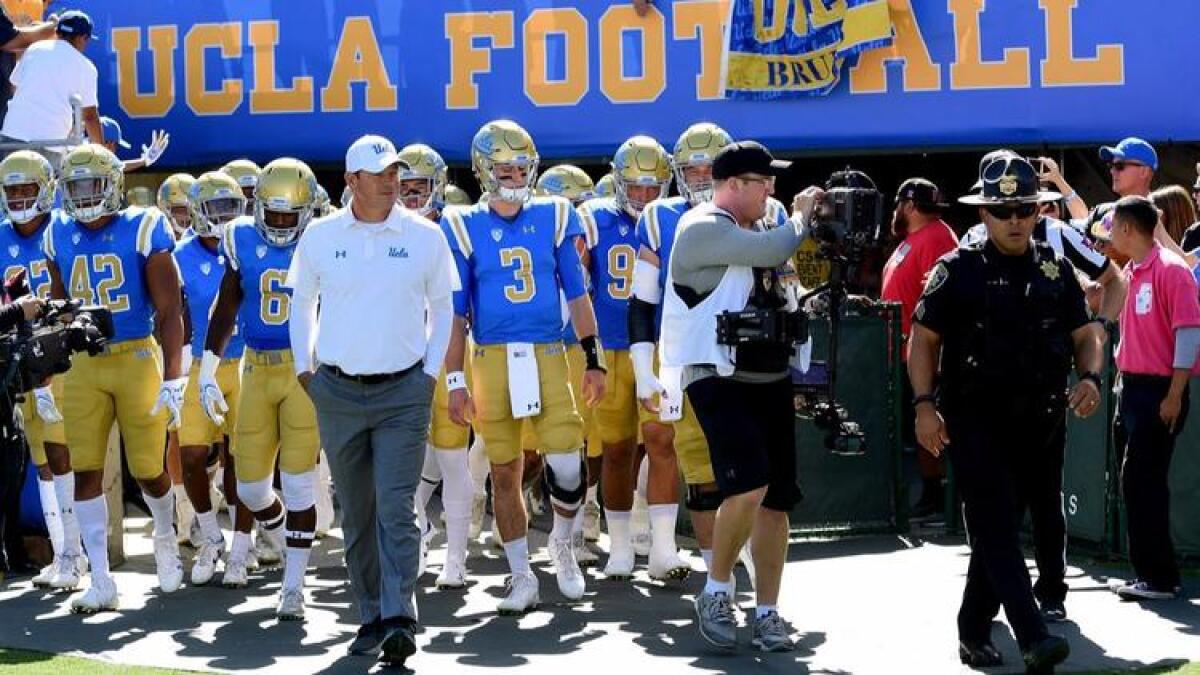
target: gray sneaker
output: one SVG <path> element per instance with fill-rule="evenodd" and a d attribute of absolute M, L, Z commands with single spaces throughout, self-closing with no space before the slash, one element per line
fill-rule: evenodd
<path fill-rule="evenodd" d="M 711 644 L 722 649 L 733 650 L 737 645 L 737 622 L 730 596 L 724 592 L 714 593 L 702 592 L 696 598 L 694 605 L 701 636 Z"/>
<path fill-rule="evenodd" d="M 786 622 L 775 612 L 770 612 L 764 616 L 755 620 L 754 631 L 754 636 L 751 644 L 764 652 L 776 652 L 791 651 L 795 649 L 795 644 L 790 635 L 790 629 Z"/>

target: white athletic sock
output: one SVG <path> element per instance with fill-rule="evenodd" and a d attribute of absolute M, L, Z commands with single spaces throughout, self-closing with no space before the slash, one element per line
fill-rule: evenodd
<path fill-rule="evenodd" d="M 455 559 L 461 562 L 465 560 L 471 516 L 472 496 L 474 488 L 469 469 L 468 451 L 466 447 L 448 450 L 435 449 L 435 457 L 442 479 L 443 490 L 442 499 L 446 523 L 447 549 L 447 560 Z"/>
<path fill-rule="evenodd" d="M 196 513 L 196 517 L 201 529 L 204 538 L 213 542 L 219 541 L 223 539 L 222 533 L 217 520 L 216 510 L 211 510 L 203 513 Z"/>
<path fill-rule="evenodd" d="M 713 551 L 712 549 L 704 549 L 700 549 L 700 554 L 705 565 L 705 570 L 706 572 L 710 570 L 712 565 Z"/>
<path fill-rule="evenodd" d="M 648 476 L 649 466 L 649 461 L 648 457 L 643 456 L 639 464 L 636 486 L 635 490 L 636 498 L 641 498 L 644 502 L 647 497 Z"/>
<path fill-rule="evenodd" d="M 236 532 L 234 532 L 229 557 L 230 560 L 240 560 L 244 562 L 247 558 L 251 543 L 251 537 L 250 533 Z"/>
<path fill-rule="evenodd" d="M 528 549 L 528 542 L 526 537 L 522 537 L 503 544 L 506 558 L 510 567 L 510 571 L 514 574 L 522 574 L 530 572 L 530 567 Z"/>
<path fill-rule="evenodd" d="M 77 555 L 81 552 L 80 547 L 80 528 L 75 510 L 75 478 L 73 472 L 69 472 L 61 476 L 55 475 L 53 481 L 57 507 L 63 530 L 63 553 Z"/>
<path fill-rule="evenodd" d="M 707 578 L 704 590 L 707 593 L 724 593 L 728 595 L 732 594 L 732 578 L 728 581 L 724 582 L 716 581 L 710 574 Z"/>
<path fill-rule="evenodd" d="M 439 467 L 435 449 L 430 445 L 426 443 L 424 458 L 419 481 L 415 493 L 415 506 L 419 520 L 422 524 L 427 517 L 425 511 L 428 503 L 441 479 L 441 471 Z"/>
<path fill-rule="evenodd" d="M 57 557 L 62 554 L 64 547 L 64 533 L 62 520 L 58 508 L 54 484 L 52 480 L 46 481 L 39 479 L 37 483 L 43 516 L 52 547 L 54 556 Z"/>
<path fill-rule="evenodd" d="M 143 490 L 143 496 L 147 505 L 150 509 L 153 521 L 153 533 L 155 537 L 175 534 L 173 527 L 174 522 L 175 498 L 173 491 L 168 491 L 161 497 L 154 497 Z"/>
<path fill-rule="evenodd" d="M 551 533 L 551 537 L 562 539 L 570 538 L 572 530 L 576 517 L 574 516 L 567 517 L 562 515 L 555 509 L 553 516 L 553 524 Z M 576 513 L 576 516 L 583 511 L 580 508 Z"/>
<path fill-rule="evenodd" d="M 490 465 L 482 438 L 477 435 L 469 450 L 468 459 L 469 471 L 475 494 L 482 495 L 486 493 L 486 483 L 490 470 Z"/>
<path fill-rule="evenodd" d="M 283 582 L 283 589 L 296 589 L 303 588 L 305 574 L 311 551 L 311 547 L 297 547 L 287 546 Z"/>
<path fill-rule="evenodd" d="M 675 530 L 678 507 L 674 502 L 669 504 L 653 504 L 648 506 L 652 540 L 652 550 L 664 553 L 673 553 L 677 551 L 675 539 Z"/>
<path fill-rule="evenodd" d="M 574 518 L 572 519 L 571 534 L 573 536 L 583 530 L 584 524 L 584 508 L 580 507 L 576 512 Z"/>
<path fill-rule="evenodd" d="M 605 508 L 605 514 L 610 542 L 610 554 L 629 549 L 632 545 L 630 531 L 631 511 L 617 511 Z"/>
<path fill-rule="evenodd" d="M 104 495 L 90 499 L 77 501 L 75 507 L 84 545 L 91 568 L 93 577 L 109 579 L 109 564 L 107 548 L 107 506 Z"/>

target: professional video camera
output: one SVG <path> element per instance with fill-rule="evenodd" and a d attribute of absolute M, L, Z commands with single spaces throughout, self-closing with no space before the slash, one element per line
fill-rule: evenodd
<path fill-rule="evenodd" d="M 71 367 L 71 354 L 86 352 L 93 356 L 100 353 L 114 333 L 111 312 L 106 308 L 98 306 L 84 306 L 81 300 L 52 300 L 47 302 L 44 311 L 33 323 L 25 323 L 18 329 L 0 336 L 0 388 L 11 393 L 29 392 L 51 376 L 65 372 Z"/>
<path fill-rule="evenodd" d="M 848 297 L 846 282 L 851 267 L 861 262 L 866 251 L 883 244 L 883 197 L 872 180 L 864 173 L 847 168 L 832 175 L 825 185 L 825 191 L 815 210 L 810 232 L 818 244 L 818 255 L 830 262 L 830 276 L 827 282 L 805 293 L 799 301 L 805 307 L 810 299 L 820 298 L 824 307 L 818 314 L 827 316 L 829 329 L 827 361 L 811 362 L 808 372 L 793 377 L 798 412 L 812 420 L 815 425 L 826 433 L 824 444 L 832 453 L 846 455 L 861 455 L 866 453 L 866 436 L 835 396 L 838 366 L 838 338 L 842 309 Z"/>

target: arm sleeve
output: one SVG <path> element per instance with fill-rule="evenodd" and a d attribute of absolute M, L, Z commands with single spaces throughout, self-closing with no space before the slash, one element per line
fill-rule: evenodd
<path fill-rule="evenodd" d="M 434 247 L 433 259 L 426 282 L 425 294 L 426 298 L 428 335 L 424 360 L 424 372 L 431 377 L 438 377 L 450 340 L 454 314 L 453 295 L 461 286 L 449 246 L 443 234 L 439 230 Z"/>
<path fill-rule="evenodd" d="M 1076 229 L 1064 225 L 1059 225 L 1063 249 L 1062 254 L 1073 266 L 1081 271 L 1090 279 L 1094 281 L 1104 274 L 1111 262 L 1108 258 L 1091 247 Z"/>
<path fill-rule="evenodd" d="M 801 232 L 791 227 L 780 227 L 764 231 L 750 231 L 732 224 L 723 219 L 695 222 L 684 231 L 677 234 L 677 244 L 673 249 L 673 265 L 678 265 L 683 269 L 697 269 L 707 267 L 738 265 L 757 267 L 775 267 L 788 260 L 801 241 Z M 689 243 L 685 246 L 677 245 L 686 237 Z"/>
<path fill-rule="evenodd" d="M 1200 327 L 1194 326 L 1180 328 L 1175 331 L 1175 344 L 1173 364 L 1174 369 L 1186 369 L 1190 370 L 1194 368 L 1200 351 Z"/>

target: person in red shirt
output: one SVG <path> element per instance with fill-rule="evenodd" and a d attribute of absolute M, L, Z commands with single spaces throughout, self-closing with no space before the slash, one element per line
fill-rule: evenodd
<path fill-rule="evenodd" d="M 1196 282 L 1186 262 L 1155 239 L 1158 214 L 1152 202 L 1143 196 L 1126 196 L 1117 202 L 1112 213 L 1111 244 L 1130 258 L 1124 270 L 1129 289 L 1120 318 L 1121 337 L 1116 356 L 1122 382 L 1114 433 L 1123 450 L 1121 484 L 1128 520 L 1128 549 L 1136 577 L 1129 582 L 1112 584 L 1112 590 L 1124 599 L 1142 600 L 1169 599 L 1180 595 L 1180 575 L 1170 534 L 1168 473 L 1176 439 L 1182 429 L 1188 408 L 1188 379 L 1200 371 L 1196 366 L 1200 343 L 1200 304 Z"/>
<path fill-rule="evenodd" d="M 942 256 L 958 247 L 958 240 L 952 229 L 940 217 L 947 207 L 937 186 L 924 178 L 910 178 L 901 185 L 897 193 L 891 227 L 893 235 L 902 240 L 883 267 L 881 299 L 901 304 L 903 346 L 901 352 L 902 358 L 907 360 L 907 345 L 912 323 L 912 316 L 923 290 L 927 274 Z M 922 496 L 913 509 L 913 518 L 924 518 L 939 512 L 944 504 L 942 482 L 946 473 L 942 460 L 917 448 L 917 455 L 923 481 Z M 903 443 L 910 447 L 917 447 L 912 425 L 912 415 L 901 415 Z M 906 377 L 904 381 L 902 405 L 906 411 L 911 409 L 913 393 Z"/>

